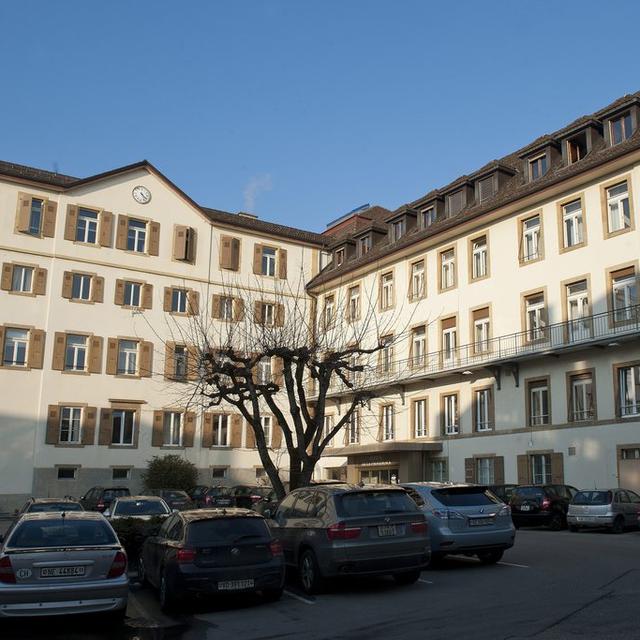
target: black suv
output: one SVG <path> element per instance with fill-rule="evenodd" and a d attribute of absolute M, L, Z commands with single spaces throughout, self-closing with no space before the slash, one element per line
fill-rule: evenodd
<path fill-rule="evenodd" d="M 98 486 L 90 489 L 80 500 L 81 505 L 85 510 L 92 511 L 98 511 L 102 513 L 108 509 L 115 498 L 131 495 L 129 488 L 125 487 L 102 487 Z"/>
<path fill-rule="evenodd" d="M 579 491 L 570 485 L 553 485 L 525 485 L 516 487 L 513 491 L 510 501 L 513 522 L 516 527 L 525 526 L 536 526 L 545 525 L 556 531 L 566 528 L 568 507 L 573 497 Z"/>

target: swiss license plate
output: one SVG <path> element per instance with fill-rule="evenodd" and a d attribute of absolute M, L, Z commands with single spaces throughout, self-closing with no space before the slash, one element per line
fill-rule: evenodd
<path fill-rule="evenodd" d="M 520 510 L 523 511 L 530 511 L 532 506 L 524 504 L 526 505 L 521 505 Z"/>
<path fill-rule="evenodd" d="M 76 577 L 85 575 L 85 566 L 68 566 L 66 567 L 46 567 L 40 569 L 40 577 L 43 578 L 68 577 Z"/>
<path fill-rule="evenodd" d="M 221 581 L 217 583 L 218 590 L 223 591 L 240 590 L 252 588 L 254 587 L 254 579 L 242 579 L 244 580 L 239 580 Z"/>
<path fill-rule="evenodd" d="M 378 528 L 378 537 L 389 537 L 398 535 L 398 531 L 396 525 L 379 525 Z"/>
<path fill-rule="evenodd" d="M 469 521 L 469 526 L 484 526 L 491 525 L 493 522 L 493 518 L 470 518 Z"/>

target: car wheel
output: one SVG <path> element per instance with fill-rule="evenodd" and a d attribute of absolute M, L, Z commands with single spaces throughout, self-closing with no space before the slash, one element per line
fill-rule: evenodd
<path fill-rule="evenodd" d="M 302 588 L 307 594 L 312 594 L 320 592 L 324 586 L 324 580 L 322 576 L 314 553 L 310 549 L 306 549 L 302 554 L 299 560 L 299 577 Z"/>
<path fill-rule="evenodd" d="M 137 565 L 138 571 L 138 580 L 141 585 L 144 586 L 148 584 L 148 580 L 146 575 L 146 571 L 143 559 L 141 554 L 138 559 Z"/>
<path fill-rule="evenodd" d="M 410 585 L 416 583 L 420 577 L 421 571 L 419 570 L 414 570 L 414 571 L 391 574 L 394 580 L 398 585 Z"/>
<path fill-rule="evenodd" d="M 552 516 L 550 521 L 549 526 L 552 531 L 560 531 L 566 527 L 566 519 L 564 515 L 560 512 L 555 512 Z"/>
<path fill-rule="evenodd" d="M 624 532 L 624 520 L 621 516 L 617 516 L 613 522 L 612 531 L 615 534 L 620 534 Z"/>
<path fill-rule="evenodd" d="M 267 602 L 275 602 L 281 599 L 284 590 L 283 586 L 279 588 L 271 589 L 266 589 L 262 591 L 263 599 Z"/>
<path fill-rule="evenodd" d="M 478 553 L 477 556 L 481 563 L 486 564 L 494 564 L 500 561 L 503 556 L 504 550 L 492 550 Z"/>
<path fill-rule="evenodd" d="M 160 607 L 162 611 L 167 612 L 172 611 L 176 606 L 178 602 L 178 599 L 172 586 L 166 574 L 166 571 L 163 571 L 160 581 L 159 592 Z"/>

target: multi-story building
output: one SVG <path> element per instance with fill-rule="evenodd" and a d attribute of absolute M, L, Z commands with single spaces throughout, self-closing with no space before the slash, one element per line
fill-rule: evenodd
<path fill-rule="evenodd" d="M 0 450 L 0 511 L 13 507 L 27 495 L 80 495 L 93 485 L 129 483 L 134 490 L 140 487 L 140 474 L 150 457 L 166 451 L 177 452 L 197 465 L 203 482 L 226 478 L 230 481 L 254 482 L 263 473 L 252 433 L 239 414 L 223 407 L 204 411 L 188 399 L 195 318 L 206 318 L 208 331 L 215 333 L 217 324 L 244 322 L 246 299 L 259 306 L 264 323 L 285 323 L 286 304 L 319 269 L 321 235 L 262 221 L 246 214 L 232 214 L 199 206 L 150 164 L 143 162 L 82 179 L 0 162 L 0 261 L 2 269 L 0 299 L 0 387 L 2 391 L 0 427 L 5 445 Z M 271 416 L 264 416 L 273 448 L 279 449 L 281 434 Z"/>
<path fill-rule="evenodd" d="M 377 329 L 368 339 L 380 339 L 385 348 L 367 362 L 359 384 L 370 389 L 374 397 L 360 412 L 345 433 L 336 437 L 324 460 L 329 476 L 368 481 L 443 479 L 489 483 L 567 482 L 580 487 L 623 486 L 640 489 L 640 312 L 638 290 L 640 238 L 634 197 L 640 192 L 640 94 L 621 98 L 613 104 L 511 154 L 391 212 L 378 207 L 358 211 L 326 230 L 333 261 L 309 283 L 309 291 L 318 298 L 319 312 L 355 324 L 366 322 Z M 334 420 L 348 399 L 349 390 L 339 385 L 332 390 Z"/>

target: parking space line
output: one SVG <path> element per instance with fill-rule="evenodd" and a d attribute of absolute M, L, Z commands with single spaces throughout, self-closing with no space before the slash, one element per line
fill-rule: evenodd
<path fill-rule="evenodd" d="M 500 561 L 496 564 L 500 565 L 513 567 L 522 568 L 530 568 L 529 566 L 515 563 L 505 562 Z"/>
<path fill-rule="evenodd" d="M 421 578 L 417 580 L 419 582 L 432 585 L 435 584 L 431 581 L 429 581 Z"/>
<path fill-rule="evenodd" d="M 313 605 L 315 604 L 315 600 L 308 599 L 304 597 L 287 590 L 284 590 L 284 594 L 285 594 L 290 597 L 298 600 L 304 603 L 309 605 Z"/>

